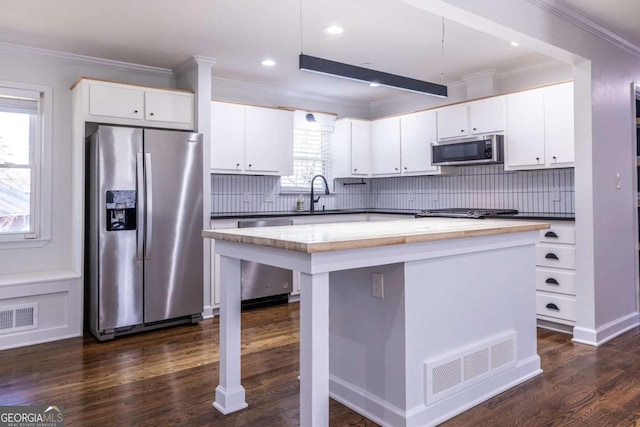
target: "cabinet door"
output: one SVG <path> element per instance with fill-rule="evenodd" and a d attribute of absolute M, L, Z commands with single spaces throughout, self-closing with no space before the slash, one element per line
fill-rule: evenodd
<path fill-rule="evenodd" d="M 371 124 L 371 175 L 383 175 L 400 174 L 400 152 L 400 117 L 392 117 L 373 121 Z"/>
<path fill-rule="evenodd" d="M 438 139 L 444 139 L 465 136 L 469 135 L 468 122 L 468 104 L 466 103 L 443 108 L 437 110 L 437 125 Z"/>
<path fill-rule="evenodd" d="M 352 122 L 351 133 L 351 171 L 353 176 L 369 176 L 370 172 L 370 149 L 371 131 L 370 122 L 366 121 L 355 120 Z"/>
<path fill-rule="evenodd" d="M 545 162 L 544 151 L 544 113 L 543 94 L 541 90 L 533 90 L 512 94 L 507 97 L 507 126 L 505 138 L 505 169 L 523 169 L 542 168 Z"/>
<path fill-rule="evenodd" d="M 351 146 L 352 120 L 346 119 L 340 119 L 335 122 L 334 127 L 334 131 L 331 138 L 331 164 L 333 176 L 337 178 L 348 177 L 352 176 L 351 163 Z"/>
<path fill-rule="evenodd" d="M 281 167 L 281 158 L 283 153 L 281 150 L 284 145 L 283 140 L 284 136 L 281 131 L 281 115 L 283 111 L 275 109 L 250 106 L 245 106 L 246 121 L 245 148 L 245 173 L 274 174 L 279 174 Z M 291 129 L 291 136 L 293 133 L 293 129 Z"/>
<path fill-rule="evenodd" d="M 219 102 L 213 101 L 211 105 L 211 169 L 215 171 L 226 173 L 235 172 L 241 172 L 244 166 L 245 134 L 245 107 L 238 104 Z"/>
<path fill-rule="evenodd" d="M 143 119 L 144 103 L 144 93 L 142 89 L 112 84 L 91 84 L 89 87 L 89 114 L 93 115 L 131 119 Z"/>
<path fill-rule="evenodd" d="M 145 99 L 145 119 L 151 121 L 166 122 L 188 124 L 193 124 L 194 120 L 194 98 L 193 94 L 169 91 L 165 92 L 146 91 L 144 95 Z"/>
<path fill-rule="evenodd" d="M 401 117 L 401 149 L 402 171 L 405 174 L 436 173 L 440 168 L 431 164 L 431 144 L 436 141 L 437 136 L 436 127 L 436 112 L 432 110 L 405 115 Z"/>
<path fill-rule="evenodd" d="M 574 149 L 574 114 L 573 91 L 573 83 L 565 83 L 544 88 L 545 148 L 545 158 L 548 166 L 553 167 L 569 167 L 574 165 L 575 158 Z"/>
<path fill-rule="evenodd" d="M 495 132 L 503 132 L 505 128 L 505 116 L 504 97 L 494 97 L 469 103 L 469 108 L 470 134 L 485 134 Z"/>

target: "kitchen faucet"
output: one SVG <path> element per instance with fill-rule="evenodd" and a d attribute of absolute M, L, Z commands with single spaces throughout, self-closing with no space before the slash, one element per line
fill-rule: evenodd
<path fill-rule="evenodd" d="M 319 202 L 320 197 L 319 195 L 316 199 L 314 196 L 314 180 L 319 177 L 323 180 L 325 190 L 325 194 L 330 194 L 329 188 L 328 185 L 326 178 L 322 175 L 316 175 L 312 178 L 311 183 L 310 205 L 310 212 L 314 212 L 315 210 L 315 203 Z"/>

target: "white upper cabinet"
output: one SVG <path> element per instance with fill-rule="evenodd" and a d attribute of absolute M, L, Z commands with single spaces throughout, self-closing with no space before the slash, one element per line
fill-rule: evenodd
<path fill-rule="evenodd" d="M 545 159 L 548 167 L 574 167 L 575 157 L 574 119 L 573 88 L 573 82 L 561 84 L 547 87 L 543 89 L 544 98 L 545 120 Z"/>
<path fill-rule="evenodd" d="M 212 143 L 211 156 L 211 169 L 222 172 L 233 173 L 237 173 L 241 172 L 244 166 L 244 156 L 245 150 L 244 146 L 245 136 L 245 108 L 243 105 L 213 101 L 211 107 L 211 139 Z"/>
<path fill-rule="evenodd" d="M 212 101 L 211 134 L 211 172 L 265 175 L 275 175 L 284 176 L 293 174 L 293 115 L 292 111 Z"/>
<path fill-rule="evenodd" d="M 512 94 L 507 97 L 507 129 L 505 139 L 505 169 L 513 169 L 537 167 L 543 167 L 545 162 L 544 129 L 544 98 L 541 90 L 532 90 Z"/>
<path fill-rule="evenodd" d="M 334 131 L 332 138 L 332 165 L 334 177 L 366 177 L 370 175 L 370 155 L 371 133 L 371 124 L 368 120 L 346 119 L 340 119 L 335 122 Z"/>
<path fill-rule="evenodd" d="M 73 87 L 75 96 L 79 98 L 84 121 L 125 125 L 145 126 L 174 129 L 190 130 L 194 129 L 194 94 L 190 92 L 172 89 L 151 88 L 106 81 L 87 79 L 82 79 Z"/>
<path fill-rule="evenodd" d="M 574 132 L 573 83 L 570 82 L 512 94 L 507 96 L 507 127 L 505 141 L 505 170 L 550 168 L 559 167 L 574 167 Z"/>
<path fill-rule="evenodd" d="M 437 109 L 437 118 L 438 140 L 446 139 L 498 132 L 503 132 L 505 128 L 505 116 L 504 97 L 499 96 Z"/>
<path fill-rule="evenodd" d="M 465 103 L 442 108 L 437 110 L 437 129 L 438 139 L 444 139 L 468 136 L 470 134 L 469 129 L 469 119 L 468 104 Z"/>
<path fill-rule="evenodd" d="M 505 97 L 499 96 L 476 101 L 469 102 L 469 109 L 470 133 L 473 135 L 477 134 L 500 133 L 504 131 L 505 127 Z"/>
<path fill-rule="evenodd" d="M 246 124 L 245 147 L 245 170 L 249 172 L 281 175 L 285 176 L 293 174 L 293 112 L 291 111 L 251 106 L 246 106 L 245 115 Z"/>
<path fill-rule="evenodd" d="M 145 119 L 149 121 L 160 122 L 193 123 L 193 108 L 194 98 L 192 94 L 177 92 L 144 91 L 145 105 Z"/>
<path fill-rule="evenodd" d="M 401 149 L 400 145 L 401 141 L 400 121 L 400 117 L 391 117 L 383 119 L 376 120 L 371 123 L 371 173 L 373 176 L 380 175 L 392 175 L 401 173 Z"/>
<path fill-rule="evenodd" d="M 437 137 L 436 126 L 436 112 L 433 110 L 403 115 L 400 119 L 401 130 L 400 132 L 402 169 L 402 173 L 408 175 L 414 174 L 417 175 L 440 173 L 440 167 L 431 165 L 431 143 L 435 142 Z"/>

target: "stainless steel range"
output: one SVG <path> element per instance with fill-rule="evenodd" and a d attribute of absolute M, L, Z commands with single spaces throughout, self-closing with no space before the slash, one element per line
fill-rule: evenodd
<path fill-rule="evenodd" d="M 482 219 L 488 217 L 510 216 L 518 214 L 518 211 L 513 209 L 496 209 L 474 208 L 449 208 L 445 209 L 439 209 L 423 210 L 416 214 L 416 217 L 438 217 L 461 218 L 465 218 Z"/>

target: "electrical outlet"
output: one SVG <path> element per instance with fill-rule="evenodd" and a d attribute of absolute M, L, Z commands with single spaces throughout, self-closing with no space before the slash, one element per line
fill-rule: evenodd
<path fill-rule="evenodd" d="M 382 273 L 372 273 L 371 276 L 372 296 L 377 298 L 384 299 L 384 279 Z"/>

